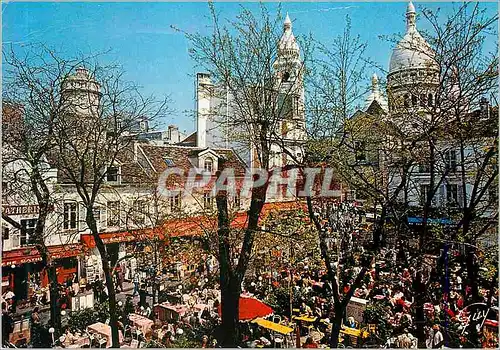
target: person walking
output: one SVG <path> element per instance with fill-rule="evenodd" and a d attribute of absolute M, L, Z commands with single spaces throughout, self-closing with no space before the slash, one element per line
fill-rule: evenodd
<path fill-rule="evenodd" d="M 436 324 L 433 326 L 434 332 L 432 344 L 432 348 L 443 348 L 444 338 L 442 333 L 441 333 L 439 325 Z"/>
<path fill-rule="evenodd" d="M 135 296 L 139 293 L 139 284 L 140 282 L 139 275 L 137 272 L 134 276 L 133 280 L 134 286 L 134 290 L 132 295 Z"/>

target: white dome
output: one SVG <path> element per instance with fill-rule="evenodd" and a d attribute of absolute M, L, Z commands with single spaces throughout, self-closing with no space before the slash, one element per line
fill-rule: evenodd
<path fill-rule="evenodd" d="M 389 72 L 391 73 L 399 70 L 411 68 L 437 68 L 437 64 L 434 59 L 435 56 L 433 51 L 429 45 L 420 34 L 417 30 L 413 32 L 407 32 L 401 41 L 397 45 L 392 54 L 390 61 Z"/>
<path fill-rule="evenodd" d="M 409 2 L 406 14 L 407 22 L 407 28 L 406 33 L 402 39 L 394 49 L 390 60 L 389 69 L 389 74 L 400 70 L 416 68 L 431 68 L 438 69 L 438 66 L 435 60 L 435 54 L 430 46 L 421 35 L 416 28 L 416 13 L 413 4 Z"/>

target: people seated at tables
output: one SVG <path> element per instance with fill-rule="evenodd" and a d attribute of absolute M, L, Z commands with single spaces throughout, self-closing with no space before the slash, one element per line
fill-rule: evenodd
<path fill-rule="evenodd" d="M 67 347 L 75 343 L 78 339 L 78 337 L 77 337 L 71 333 L 69 327 L 66 327 L 65 333 L 60 337 L 60 341 L 62 346 Z"/>
<path fill-rule="evenodd" d="M 312 316 L 313 313 L 311 307 L 308 305 L 303 301 L 301 306 L 300 309 L 302 315 Z"/>
<path fill-rule="evenodd" d="M 354 319 L 353 317 L 349 317 L 347 320 L 347 322 L 346 326 L 350 328 L 356 328 L 356 324 Z"/>

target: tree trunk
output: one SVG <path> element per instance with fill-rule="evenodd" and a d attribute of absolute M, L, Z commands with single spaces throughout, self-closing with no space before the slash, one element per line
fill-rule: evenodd
<path fill-rule="evenodd" d="M 419 344 L 419 348 L 425 347 L 425 329 L 424 331 L 425 319 L 424 308 L 426 287 L 423 281 L 423 277 L 421 272 L 418 272 L 413 285 L 415 300 L 416 313 L 415 316 L 415 323 L 417 331 L 416 335 L 418 339 Z"/>
<path fill-rule="evenodd" d="M 221 283 L 222 324 L 221 328 L 222 332 L 222 347 L 229 348 L 233 348 L 237 347 L 240 339 L 238 326 L 239 320 L 239 303 L 241 284 L 239 288 L 235 277 L 231 277 L 225 284 L 223 288 Z"/>
<path fill-rule="evenodd" d="M 62 329 L 61 324 L 61 319 L 60 310 L 58 305 L 59 293 L 57 278 L 57 274 L 55 266 L 51 262 L 46 269 L 47 273 L 49 282 L 50 298 L 50 313 L 52 322 L 52 326 L 56 330 L 55 336 L 59 335 L 59 331 Z"/>
<path fill-rule="evenodd" d="M 116 307 L 116 296 L 115 287 L 113 281 L 113 272 L 110 263 L 110 258 L 106 247 L 99 235 L 96 222 L 91 205 L 87 206 L 86 215 L 86 222 L 93 235 L 97 247 L 101 257 L 102 265 L 108 292 L 108 296 L 110 320 L 112 343 L 111 348 L 120 348 L 119 340 L 118 323 L 117 325 L 118 317 Z"/>
<path fill-rule="evenodd" d="M 108 259 L 105 258 L 101 255 L 102 264 L 107 286 L 109 307 L 110 321 L 112 340 L 112 348 L 120 348 L 119 338 L 119 334 L 117 320 L 118 322 L 118 316 L 116 308 L 116 296 L 115 289 L 112 276 L 112 273 Z"/>
<path fill-rule="evenodd" d="M 334 322 L 332 326 L 332 331 L 330 337 L 330 348 L 335 349 L 338 347 L 338 340 L 342 324 L 344 317 L 344 311 L 346 310 L 336 303 L 335 308 L 335 315 Z"/>
<path fill-rule="evenodd" d="M 468 246 L 466 259 L 467 277 L 468 282 L 467 284 L 471 289 L 472 302 L 478 302 L 482 300 L 479 296 L 479 290 L 477 282 L 477 268 L 476 264 L 474 260 L 475 253 L 474 248 Z"/>

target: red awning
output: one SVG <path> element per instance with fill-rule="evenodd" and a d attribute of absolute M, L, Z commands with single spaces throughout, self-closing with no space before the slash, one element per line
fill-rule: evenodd
<path fill-rule="evenodd" d="M 155 237 L 161 239 L 168 237 L 180 237 L 201 236 L 208 231 L 215 232 L 217 229 L 217 222 L 216 217 L 198 216 L 196 217 L 188 217 L 169 220 L 161 227 L 144 229 L 131 231 L 124 231 L 108 233 L 101 233 L 100 236 L 104 244 L 138 241 L 143 241 Z M 277 203 L 266 203 L 262 211 L 263 216 L 274 210 L 296 210 L 305 206 L 301 203 L 293 202 L 281 202 Z M 238 212 L 230 225 L 234 228 L 242 228 L 246 227 L 248 217 L 246 212 Z M 93 248 L 96 246 L 92 234 L 81 234 L 82 241 L 86 247 Z"/>
<path fill-rule="evenodd" d="M 36 247 L 27 247 L 9 251 L 2 251 L 2 266 L 15 265 L 27 263 L 37 262 L 42 260 L 39 252 Z M 76 256 L 83 252 L 81 244 L 70 244 L 64 245 L 52 246 L 48 247 L 50 255 L 54 259 L 59 259 Z"/>

